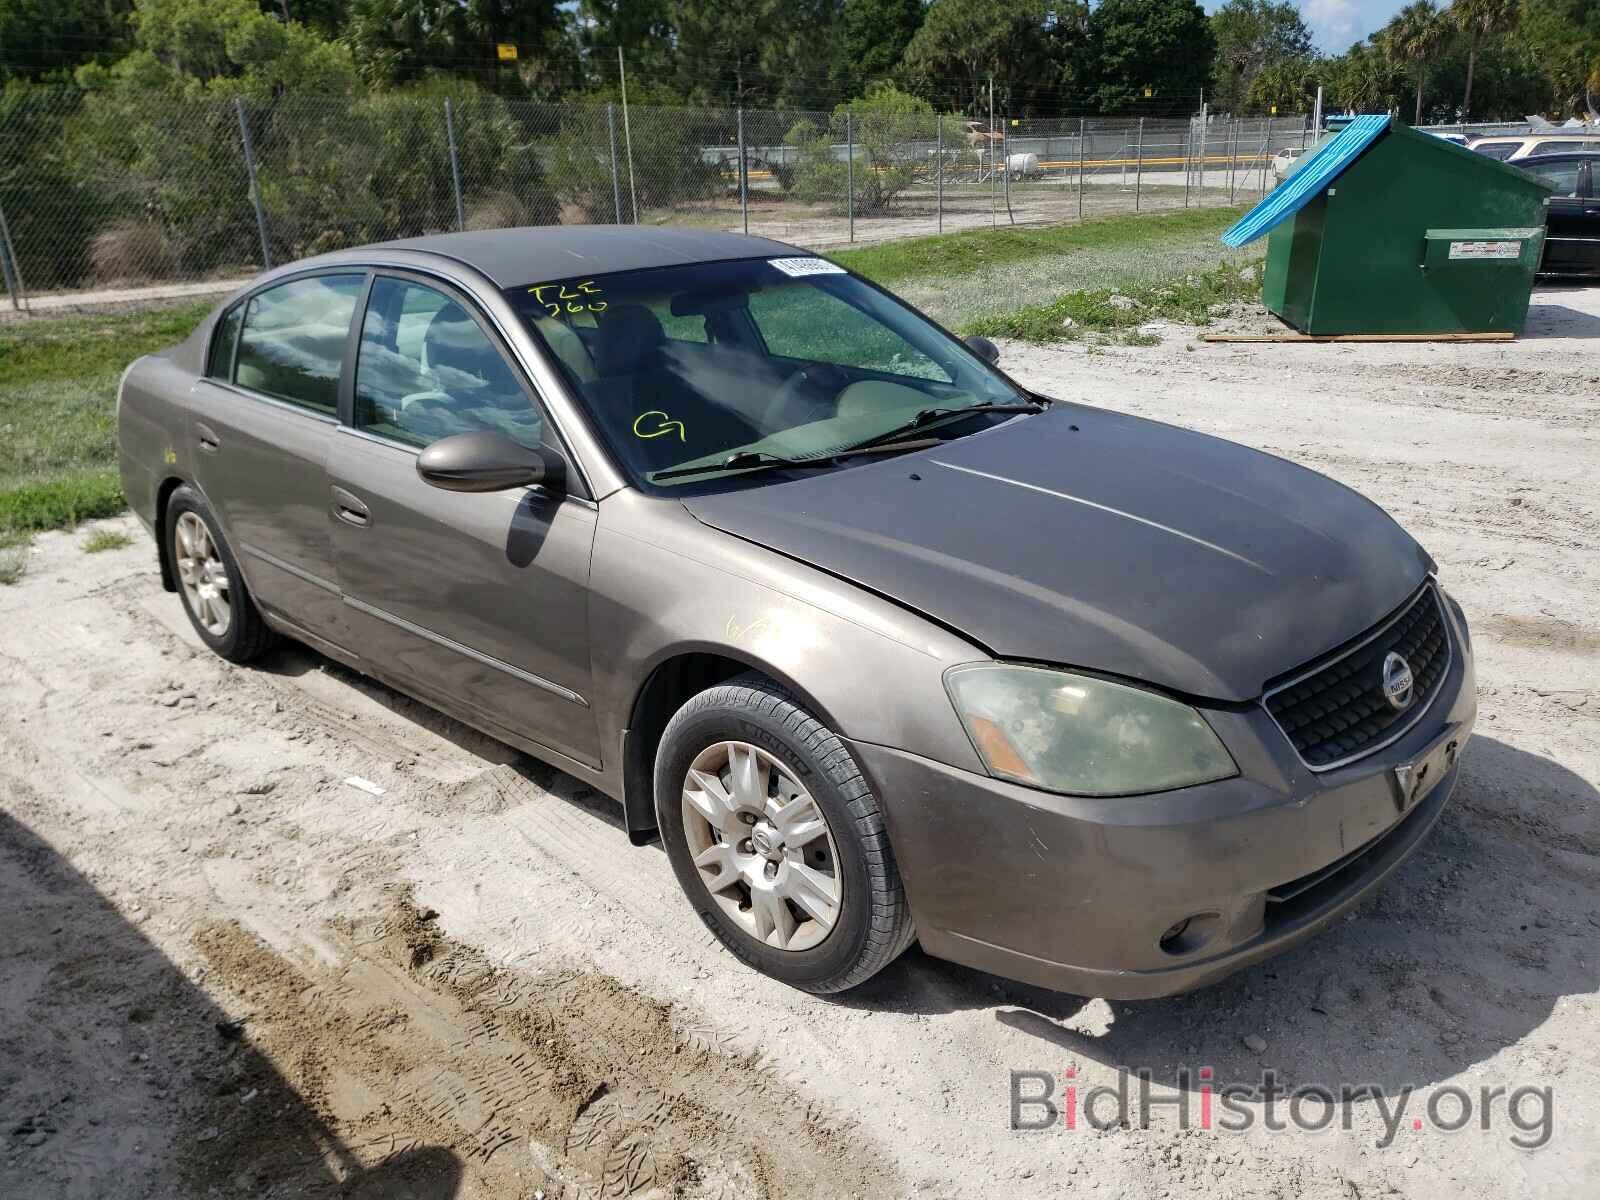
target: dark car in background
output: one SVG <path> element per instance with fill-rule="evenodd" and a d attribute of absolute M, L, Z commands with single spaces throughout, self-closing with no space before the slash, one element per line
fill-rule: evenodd
<path fill-rule="evenodd" d="M 132 508 L 156 537 L 161 575 L 208 646 L 235 662 L 258 656 L 276 634 L 299 640 L 566 771 L 619 801 L 634 841 L 659 833 L 692 911 L 744 962 L 803 989 L 831 993 L 863 982 L 918 939 L 929 954 L 1078 994 L 1141 998 L 1188 990 L 1290 946 L 1348 911 L 1426 837 L 1450 794 L 1477 708 L 1468 627 L 1425 551 L 1378 506 L 1337 482 L 1271 455 L 1155 421 L 1033 394 L 996 369 L 992 343 L 960 340 L 882 290 L 821 257 L 771 241 L 680 229 L 555 227 L 441 235 L 328 254 L 267 273 L 221 304 L 182 345 L 132 363 L 119 390 L 120 475 Z"/>
<path fill-rule="evenodd" d="M 1600 142 L 1593 151 L 1536 155 L 1516 161 L 1514 165 L 1550 182 L 1557 189 L 1547 200 L 1546 238 L 1539 273 L 1547 276 L 1590 277 L 1600 276 Z"/>

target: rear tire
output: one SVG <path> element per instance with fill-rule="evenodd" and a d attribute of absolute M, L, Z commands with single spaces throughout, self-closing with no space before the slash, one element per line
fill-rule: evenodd
<path fill-rule="evenodd" d="M 163 534 L 184 609 L 196 633 L 209 648 L 230 662 L 245 663 L 261 655 L 275 639 L 258 612 L 233 555 L 219 531 L 216 519 L 199 493 L 186 485 L 176 488 L 167 502 Z"/>
<path fill-rule="evenodd" d="M 915 939 L 914 925 L 878 803 L 843 742 L 779 686 L 761 675 L 747 674 L 694 696 L 668 722 L 657 754 L 654 787 L 660 834 L 683 891 L 704 923 L 732 953 L 757 970 L 811 993 L 834 993 L 859 985 L 895 960 Z"/>

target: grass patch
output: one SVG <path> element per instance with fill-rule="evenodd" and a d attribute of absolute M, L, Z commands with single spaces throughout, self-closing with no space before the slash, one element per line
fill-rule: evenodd
<path fill-rule="evenodd" d="M 974 322 L 967 332 L 1039 343 L 1072 339 L 1090 331 L 1106 333 L 1127 344 L 1150 344 L 1156 339 L 1139 331 L 1139 327 L 1155 319 L 1201 325 L 1210 323 L 1210 308 L 1259 298 L 1259 267 L 1245 268 L 1230 264 L 1203 271 L 1195 271 L 1122 289 L 1109 287 L 1072 291 L 1047 304 L 1032 305 Z"/>
<path fill-rule="evenodd" d="M 125 532 L 115 529 L 97 529 L 89 534 L 82 544 L 83 553 L 94 554 L 124 548 L 132 544 L 133 539 Z"/>
<path fill-rule="evenodd" d="M 83 520 L 116 514 L 125 508 L 115 468 L 115 393 L 122 372 L 133 359 L 183 339 L 209 309 L 210 302 L 140 312 L 18 320 L 0 325 L 0 536 L 74 525 Z"/>
<path fill-rule="evenodd" d="M 110 373 L 114 381 L 134 358 L 168 346 L 184 338 L 214 304 L 214 299 L 199 303 L 139 312 L 26 319 L 0 324 L 0 390 L 56 382 L 69 382 Z"/>
<path fill-rule="evenodd" d="M 893 242 L 828 253 L 828 257 L 886 287 L 914 277 L 962 275 L 1014 264 L 1096 250 L 1136 251 L 1143 246 L 1165 243 L 1177 239 L 1210 242 L 1236 220 L 1242 209 L 1225 208 L 1142 215 L 1119 215 L 1061 227 L 1009 227 L 975 230 Z"/>
<path fill-rule="evenodd" d="M 851 250 L 837 255 L 840 261 L 880 282 L 949 328 L 966 334 L 1019 310 L 1052 304 L 1065 294 L 1107 288 L 1124 291 L 1144 285 L 1164 284 L 1175 275 L 1211 271 L 1221 263 L 1245 264 L 1255 253 L 1221 247 L 1218 236 L 1241 212 L 1232 208 L 1107 217 L 1061 228 L 1008 228 L 972 231 Z"/>
<path fill-rule="evenodd" d="M 8 586 L 17 583 L 25 572 L 31 537 L 24 534 L 0 530 L 0 586 Z"/>

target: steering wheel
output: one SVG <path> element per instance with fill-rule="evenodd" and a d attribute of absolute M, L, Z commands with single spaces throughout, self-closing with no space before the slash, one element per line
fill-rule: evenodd
<path fill-rule="evenodd" d="M 796 367 L 779 386 L 766 406 L 762 419 L 762 429 L 772 431 L 824 418 L 830 415 L 829 404 L 846 378 L 842 371 L 824 364 Z M 804 396 L 804 391 L 819 390 L 827 394 L 825 399 Z M 792 407 L 803 410 L 793 415 L 789 414 Z"/>

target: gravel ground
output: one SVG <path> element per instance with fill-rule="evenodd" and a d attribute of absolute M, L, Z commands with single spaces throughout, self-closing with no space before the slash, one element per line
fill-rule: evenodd
<path fill-rule="evenodd" d="M 379 1197 L 994 1195 L 1332 1197 L 1597 1194 L 1600 1162 L 1591 1097 L 1600 1078 L 1600 468 L 1600 292 L 1542 294 L 1528 338 L 1511 345 L 1208 345 L 1173 327 L 1154 346 L 1003 347 L 1007 368 L 1040 389 L 1195 427 L 1303 461 L 1374 496 L 1425 542 L 1474 623 L 1482 716 L 1440 828 L 1376 898 L 1313 943 L 1190 997 L 1116 1006 L 1022 987 L 912 953 L 862 990 L 830 1000 L 795 993 L 743 970 L 689 917 L 660 848 L 630 849 L 612 806 L 577 783 L 300 649 L 284 648 L 253 669 L 233 668 L 202 651 L 157 580 L 151 546 L 128 518 L 99 524 L 136 533 L 132 547 L 85 555 L 82 531 L 39 537 L 23 581 L 0 591 L 0 1196 L 101 1197 L 351 1195 Z M 1322 1132 L 1202 1129 L 1196 1090 L 1185 1129 L 1172 1105 L 1154 1109 L 1149 1128 L 1009 1130 L 1009 1071 L 1072 1072 L 1080 1089 L 1117 1082 L 1119 1068 L 1151 1070 L 1156 1099 L 1173 1099 L 1180 1065 L 1223 1086 L 1274 1069 L 1286 1086 L 1375 1084 L 1384 1095 L 1352 1100 Z M 1480 1129 L 1480 1088 L 1551 1088 L 1551 1136 L 1541 1149 L 1517 1149 L 1502 1098 Z M 1472 1123 L 1454 1135 L 1410 1122 L 1451 1085 L 1471 1094 Z"/>

